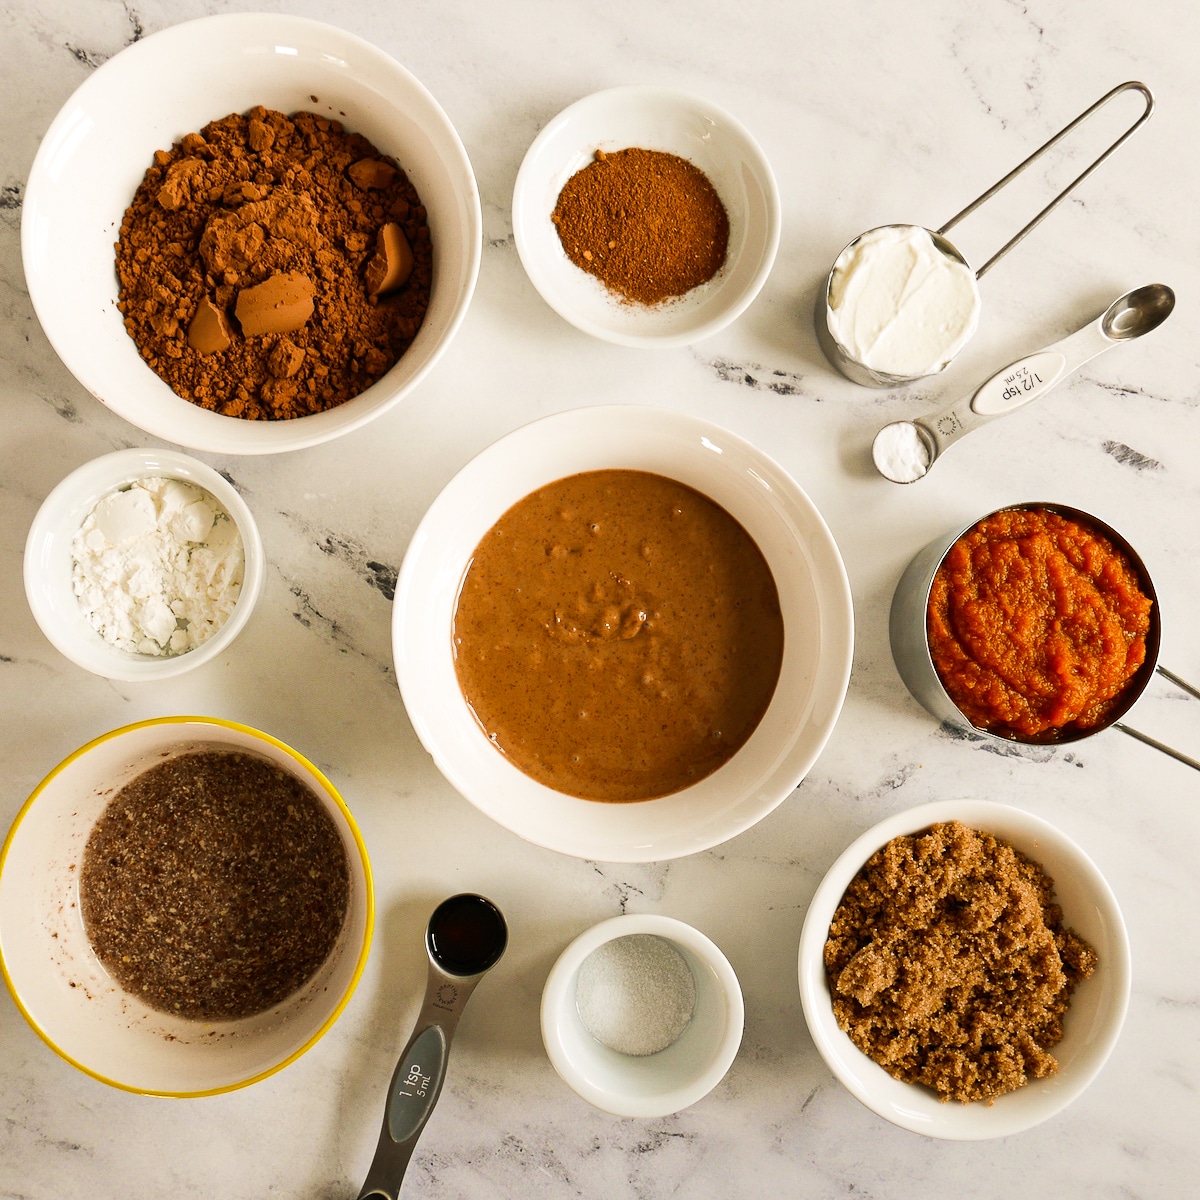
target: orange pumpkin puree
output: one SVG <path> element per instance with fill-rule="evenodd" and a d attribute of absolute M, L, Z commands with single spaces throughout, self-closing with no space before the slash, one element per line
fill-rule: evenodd
<path fill-rule="evenodd" d="M 1087 730 L 1101 723 L 1145 660 L 1152 602 L 1142 591 L 1137 573 L 1128 557 L 1097 531 L 1048 509 L 1003 510 L 976 524 L 953 544 L 934 578 L 927 609 L 927 633 L 934 666 L 952 700 L 975 727 L 1020 740 L 1048 740 L 1065 729 Z"/>

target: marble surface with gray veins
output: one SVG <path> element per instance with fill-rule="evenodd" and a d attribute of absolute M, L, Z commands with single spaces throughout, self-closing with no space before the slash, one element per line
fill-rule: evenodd
<path fill-rule="evenodd" d="M 0 1197 L 354 1197 L 374 1147 L 385 1083 L 420 1002 L 423 924 L 439 898 L 467 888 L 495 897 L 511 921 L 511 949 L 471 1002 L 459 1031 L 446 1089 L 410 1168 L 404 1194 L 434 1198 L 889 1197 L 1175 1198 L 1195 1193 L 1200 1172 L 1200 775 L 1117 733 L 1030 756 L 1000 753 L 944 733 L 905 692 L 887 649 L 887 605 L 902 567 L 925 542 L 1008 501 L 1055 500 L 1095 512 L 1134 542 L 1154 575 L 1163 613 L 1163 663 L 1200 681 L 1200 403 L 1197 8 L 1184 0 L 1046 0 L 645 3 L 286 0 L 265 7 L 321 18 L 373 41 L 413 71 L 445 108 L 469 151 L 484 203 L 484 256 L 475 300 L 451 350 L 409 400 L 367 428 L 319 448 L 265 459 L 200 456 L 230 476 L 258 518 L 269 562 L 264 594 L 248 627 L 224 657 L 176 681 L 128 686 L 84 674 L 48 645 L 27 609 L 21 578 L 24 538 L 41 500 L 72 468 L 113 449 L 157 443 L 92 400 L 58 360 L 29 305 L 18 246 L 24 184 L 40 139 L 71 91 L 128 43 L 186 19 L 246 7 L 236 0 L 10 0 L 0 20 L 0 704 L 0 829 L 54 764 L 93 736 L 136 719 L 190 711 L 246 721 L 298 747 L 332 777 L 360 821 L 376 870 L 380 919 L 366 976 L 335 1029 L 293 1066 L 247 1089 L 209 1099 L 175 1102 L 123 1093 L 87 1078 L 49 1051 L 6 997 L 0 1004 Z M 814 498 L 840 545 L 853 589 L 857 637 L 848 698 L 831 740 L 796 792 L 757 826 L 704 854 L 640 867 L 581 861 L 536 848 L 495 826 L 449 787 L 416 740 L 395 684 L 389 626 L 396 574 L 418 519 L 454 472 L 497 437 L 544 413 L 611 400 L 696 413 L 764 446 Z M 1124 1032 L 1101 1075 L 1072 1106 L 1038 1128 L 997 1142 L 941 1143 L 893 1127 L 860 1105 L 834 1079 L 808 1036 L 796 988 L 796 947 L 807 904 L 824 872 L 850 840 L 889 813 L 957 795 L 1001 800 L 1049 818 L 1090 853 L 1119 898 L 1133 943 L 1133 993 Z M 757 137 L 778 176 L 784 228 L 776 265 L 755 304 L 731 327 L 690 347 L 650 353 L 602 343 L 572 329 L 543 303 L 523 273 L 509 223 L 513 181 L 527 145 L 559 109 L 592 90 L 638 81 L 677 86 L 725 106 Z M 903 391 L 867 391 L 835 375 L 818 350 L 811 318 L 816 291 L 841 247 L 861 230 L 896 220 L 938 226 L 1103 92 L 1126 78 L 1147 81 L 1159 99 L 1154 118 L 1034 234 L 985 277 L 979 333 L 946 374 Z M 727 952 L 746 993 L 745 1040 L 728 1076 L 705 1100 L 665 1120 L 617 1119 L 592 1108 L 557 1078 L 541 1046 L 537 1008 L 548 969 L 564 946 L 591 923 L 622 912 L 661 912 L 693 923 Z M 1160 279 L 1178 292 L 1178 310 L 1153 336 L 1100 358 L 1041 403 L 966 440 L 921 484 L 897 488 L 874 474 L 868 448 L 877 428 L 963 394 L 1007 361 L 1069 333 L 1127 288 Z M 981 262 L 1137 110 L 1128 96 L 1092 131 L 955 232 L 968 259 Z M 1134 710 L 1139 728 L 1200 753 L 1200 705 L 1159 680 Z"/>

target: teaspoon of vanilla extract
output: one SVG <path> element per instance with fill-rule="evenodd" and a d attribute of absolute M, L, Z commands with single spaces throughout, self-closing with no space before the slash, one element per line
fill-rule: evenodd
<path fill-rule="evenodd" d="M 998 371 L 971 394 L 942 409 L 912 420 L 894 422 L 881 429 L 873 441 L 872 456 L 878 472 L 894 483 L 912 483 L 926 475 L 938 458 L 961 437 L 982 425 L 1013 412 L 1039 398 L 1079 368 L 1110 348 L 1153 331 L 1167 319 L 1175 305 L 1175 293 L 1164 284 L 1149 284 L 1131 291 L 1116 299 L 1097 319 L 1065 338 Z"/>
<path fill-rule="evenodd" d="M 507 927 L 501 912 L 489 899 L 465 892 L 444 900 L 430 917 L 425 938 L 428 961 L 427 985 L 422 1009 L 389 1084 L 383 1122 L 376 1151 L 358 1200 L 397 1200 L 408 1161 L 442 1090 L 451 1040 L 466 1002 L 484 974 L 499 961 L 507 945 Z"/>

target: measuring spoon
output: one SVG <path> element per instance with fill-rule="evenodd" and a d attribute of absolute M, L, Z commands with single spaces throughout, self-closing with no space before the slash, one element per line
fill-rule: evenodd
<path fill-rule="evenodd" d="M 880 430 L 873 441 L 872 454 L 877 471 L 894 483 L 911 483 L 927 474 L 934 462 L 957 440 L 978 427 L 1033 402 L 1086 363 L 1117 344 L 1140 337 L 1161 325 L 1172 312 L 1176 299 L 1171 288 L 1161 284 L 1147 284 L 1116 299 L 1097 319 L 1057 343 L 1004 367 L 971 394 L 938 411 L 913 420 L 893 422 Z"/>
<path fill-rule="evenodd" d="M 427 985 L 422 1009 L 389 1084 L 383 1123 L 376 1151 L 358 1200 L 396 1200 L 408 1162 L 442 1089 L 451 1041 L 464 1006 L 483 975 L 499 961 L 507 945 L 507 927 L 499 908 L 480 895 L 465 893 L 449 897 L 436 908 L 429 921 L 425 938 L 428 960 Z"/>

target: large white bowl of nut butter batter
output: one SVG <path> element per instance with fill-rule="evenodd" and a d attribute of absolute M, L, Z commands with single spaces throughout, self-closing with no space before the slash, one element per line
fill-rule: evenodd
<path fill-rule="evenodd" d="M 451 785 L 493 820 L 535 844 L 587 859 L 623 862 L 653 862 L 698 852 L 736 836 L 777 807 L 804 777 L 822 750 L 840 711 L 849 678 L 853 639 L 852 597 L 839 551 L 821 515 L 799 485 L 774 461 L 739 436 L 692 416 L 633 406 L 605 406 L 561 413 L 522 427 L 481 452 L 444 488 L 416 530 L 400 572 L 393 615 L 393 645 L 400 692 L 419 738 Z M 459 686 L 452 631 L 463 582 L 479 541 L 514 504 L 553 481 L 586 472 L 617 469 L 653 473 L 685 484 L 723 508 L 756 542 L 775 580 L 785 632 L 779 678 L 763 717 L 736 754 L 698 782 L 654 799 L 611 804 L 566 794 L 527 775 L 492 743 Z"/>

